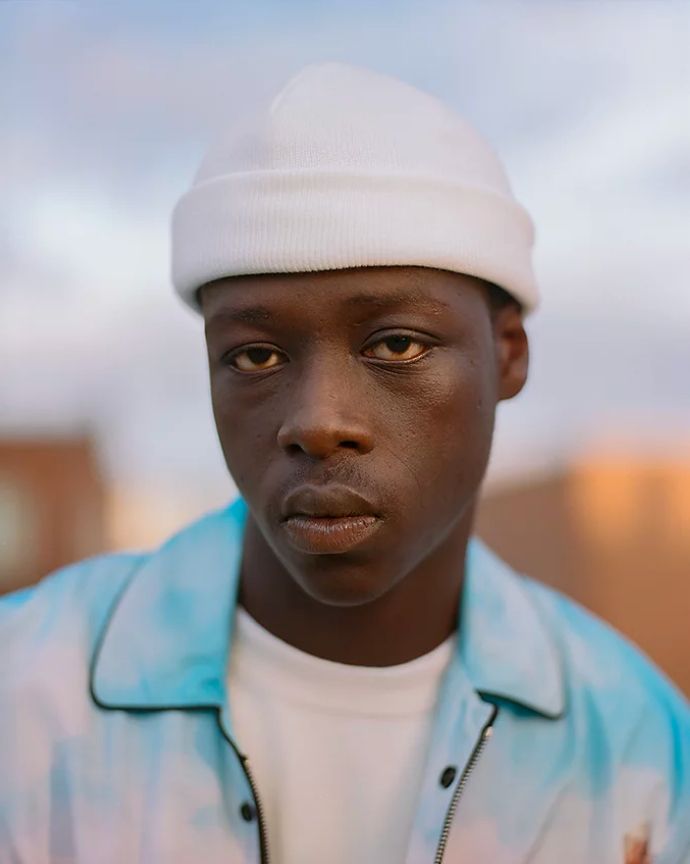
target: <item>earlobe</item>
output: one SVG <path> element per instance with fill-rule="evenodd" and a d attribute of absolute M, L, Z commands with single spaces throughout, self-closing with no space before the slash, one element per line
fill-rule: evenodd
<path fill-rule="evenodd" d="M 500 310 L 496 316 L 494 323 L 494 333 L 496 350 L 497 388 L 499 401 L 508 400 L 518 395 L 525 385 L 527 379 L 529 363 L 529 343 L 523 324 L 521 311 L 516 307 L 511 305 Z"/>

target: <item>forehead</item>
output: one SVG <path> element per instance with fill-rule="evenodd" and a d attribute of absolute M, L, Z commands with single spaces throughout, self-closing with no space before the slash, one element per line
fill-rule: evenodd
<path fill-rule="evenodd" d="M 484 288 L 480 279 L 452 272 L 427 267 L 367 267 L 305 273 L 248 275 L 225 278 L 203 286 L 200 292 L 202 311 L 208 324 L 219 316 L 249 323 L 258 323 L 276 315 L 328 313 L 346 318 L 369 311 L 373 314 L 393 308 L 431 313 L 461 311 L 483 294 Z"/>

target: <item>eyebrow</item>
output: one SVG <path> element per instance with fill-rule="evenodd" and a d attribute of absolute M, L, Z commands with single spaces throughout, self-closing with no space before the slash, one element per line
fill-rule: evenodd
<path fill-rule="evenodd" d="M 435 311 L 449 308 L 447 304 L 441 301 L 433 300 L 421 292 L 411 291 L 388 294 L 367 293 L 363 292 L 346 299 L 345 305 L 351 307 L 363 305 L 383 309 L 395 306 L 408 305 L 420 309 Z"/>
<path fill-rule="evenodd" d="M 347 298 L 343 301 L 343 305 L 350 308 L 365 306 L 376 309 L 386 309 L 397 306 L 410 305 L 418 309 L 436 312 L 448 308 L 448 304 L 435 300 L 431 300 L 421 292 L 399 292 L 391 294 L 369 293 L 363 292 Z M 267 307 L 258 305 L 235 308 L 222 307 L 210 317 L 206 329 L 226 323 L 243 323 L 254 324 L 270 320 L 274 317 L 272 313 Z"/>
<path fill-rule="evenodd" d="M 218 324 L 225 323 L 247 323 L 252 324 L 269 320 L 272 316 L 270 310 L 263 306 L 251 306 L 236 309 L 222 308 L 212 315 L 209 320 L 207 327 Z"/>

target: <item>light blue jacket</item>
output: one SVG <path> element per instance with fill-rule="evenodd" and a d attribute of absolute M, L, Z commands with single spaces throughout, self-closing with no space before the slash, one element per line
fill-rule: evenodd
<path fill-rule="evenodd" d="M 234 743 L 225 683 L 246 506 L 240 501 L 189 526 L 152 554 L 102 556 L 59 571 L 35 588 L 0 600 L 0 864 L 193 864 L 257 864 L 271 856 L 263 849 L 261 812 L 252 788 L 251 769 Z M 406 864 L 519 864 L 626 864 L 625 845 L 638 831 L 647 830 L 655 864 L 690 863 L 690 708 L 650 664 L 609 628 L 557 593 L 515 574 L 475 539 L 470 546 L 458 649 L 444 680 Z"/>

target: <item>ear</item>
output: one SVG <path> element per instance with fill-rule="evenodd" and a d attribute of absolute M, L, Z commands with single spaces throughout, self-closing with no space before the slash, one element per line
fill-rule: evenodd
<path fill-rule="evenodd" d="M 497 310 L 493 319 L 494 342 L 496 355 L 497 391 L 499 401 L 511 399 L 520 393 L 526 383 L 529 364 L 529 346 L 527 336 L 524 329 L 522 312 L 516 304 L 510 303 Z"/>

